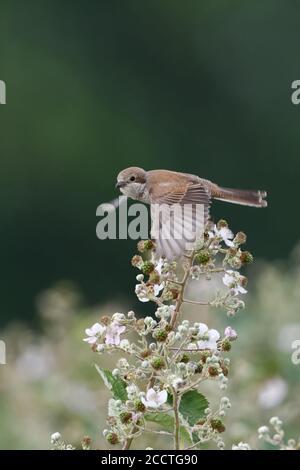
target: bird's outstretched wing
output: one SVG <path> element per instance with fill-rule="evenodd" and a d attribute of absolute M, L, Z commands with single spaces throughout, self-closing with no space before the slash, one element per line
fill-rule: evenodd
<path fill-rule="evenodd" d="M 210 194 L 207 188 L 199 180 L 195 182 L 178 181 L 176 185 L 172 184 L 172 186 L 165 185 L 161 186 L 160 194 L 156 191 L 155 197 L 151 199 L 151 217 L 152 221 L 151 236 L 155 241 L 157 246 L 157 256 L 163 256 L 170 260 L 174 259 L 180 256 L 187 250 L 191 250 L 197 241 L 203 234 L 205 225 L 208 219 L 210 203 Z"/>

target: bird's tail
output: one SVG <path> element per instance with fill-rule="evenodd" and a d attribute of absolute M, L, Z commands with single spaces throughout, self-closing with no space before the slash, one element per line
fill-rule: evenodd
<path fill-rule="evenodd" d="M 250 206 L 257 207 L 267 207 L 267 201 L 264 199 L 267 195 L 266 191 L 254 190 L 244 190 L 225 188 L 219 187 L 217 193 L 212 196 L 216 199 L 237 204 Z"/>

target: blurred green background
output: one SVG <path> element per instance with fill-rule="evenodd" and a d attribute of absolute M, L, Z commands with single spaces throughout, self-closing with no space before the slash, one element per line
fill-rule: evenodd
<path fill-rule="evenodd" d="M 31 319 L 33 315 L 33 299 L 40 290 L 63 278 L 78 282 L 88 302 L 108 300 L 115 291 L 111 276 L 117 271 L 125 280 L 118 294 L 126 295 L 135 276 L 129 274 L 128 254 L 134 250 L 134 241 L 98 241 L 95 234 L 97 205 L 117 195 L 114 187 L 116 175 L 123 167 L 138 165 L 150 169 L 161 167 L 195 173 L 229 187 L 266 189 L 269 193 L 269 209 L 262 211 L 215 202 L 212 215 L 228 218 L 234 226 L 246 230 L 255 255 L 271 259 L 286 257 L 299 238 L 300 221 L 291 219 L 297 209 L 300 141 L 299 124 L 300 107 L 291 104 L 291 82 L 299 77 L 299 2 L 288 0 L 272 0 L 244 2 L 227 0 L 181 2 L 176 0 L 126 1 L 36 1 L 1 0 L 0 25 L 0 78 L 7 82 L 7 105 L 0 108 L 1 157 L 0 190 L 2 274 L 1 285 L 1 323 L 17 318 Z"/>
<path fill-rule="evenodd" d="M 1 433 L 0 447 L 46 447 L 49 432 L 60 429 L 73 439 L 86 427 L 95 433 L 94 408 L 89 385 L 98 390 L 98 380 L 90 364 L 94 359 L 81 340 L 83 331 L 94 316 L 94 305 L 101 305 L 101 312 L 112 313 L 114 307 L 127 310 L 137 305 L 133 289 L 136 273 L 130 266 L 130 258 L 135 250 L 135 241 L 99 241 L 96 237 L 96 207 L 118 195 L 114 187 L 117 173 L 125 167 L 135 165 L 148 169 L 163 168 L 194 173 L 228 187 L 268 190 L 269 209 L 261 210 L 215 202 L 212 210 L 213 218 L 227 218 L 233 230 L 244 230 L 248 235 L 248 248 L 260 260 L 250 275 L 250 304 L 248 321 L 243 314 L 238 321 L 243 341 L 240 356 L 244 355 L 247 379 L 238 377 L 235 390 L 245 393 L 236 402 L 253 403 L 262 383 L 274 377 L 289 383 L 292 391 L 299 394 L 299 371 L 290 363 L 288 351 L 283 357 L 271 340 L 270 325 L 276 329 L 271 338 L 279 336 L 282 321 L 299 327 L 297 287 L 298 259 L 293 250 L 299 240 L 300 221 L 296 218 L 299 197 L 298 182 L 300 167 L 300 108 L 291 104 L 291 82 L 300 78 L 299 31 L 300 3 L 294 0 L 254 0 L 247 2 L 228 0 L 153 0 L 149 1 L 1 0 L 0 29 L 0 79 L 7 83 L 7 105 L 0 107 L 1 164 L 0 179 L 1 313 L 0 322 L 5 329 L 0 337 L 7 337 L 9 366 L 1 367 L 0 389 L 3 393 L 3 425 L 6 431 Z M 54 305 L 39 305 L 40 294 L 64 279 L 79 287 L 70 295 L 65 283 L 54 288 Z M 259 407 L 256 415 L 245 406 L 244 413 L 254 421 L 235 430 L 233 437 L 247 438 L 246 433 L 262 423 Z M 46 361 L 32 366 L 38 375 L 31 378 L 20 373 L 38 357 Z M 31 328 L 37 325 L 46 333 L 38 340 Z M 81 308 L 73 305 L 79 290 L 82 294 Z M 43 315 L 50 307 L 51 326 Z M 66 310 L 68 320 L 53 315 Z M 292 404 L 284 414 L 288 421 L 292 414 Z M 87 410 L 77 409 L 79 403 L 87 403 Z M 271 294 L 275 289 L 279 295 L 275 302 Z M 261 357 L 269 358 L 258 368 Z M 32 429 L 32 434 L 23 435 L 26 428 Z M 77 368 L 77 347 L 81 366 Z M 294 266 L 289 257 L 297 258 Z"/>

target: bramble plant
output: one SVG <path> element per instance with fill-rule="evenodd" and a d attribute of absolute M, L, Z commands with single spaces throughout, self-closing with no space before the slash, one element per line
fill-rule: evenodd
<path fill-rule="evenodd" d="M 221 220 L 215 225 L 209 221 L 200 246 L 196 246 L 194 251 L 186 253 L 180 263 L 157 259 L 155 255 L 155 245 L 150 239 L 138 242 L 138 254 L 132 258 L 132 265 L 140 271 L 136 278 L 138 282 L 134 291 L 141 302 L 153 302 L 155 307 L 154 317 L 137 318 L 133 311 L 103 317 L 86 331 L 85 341 L 90 345 L 93 352 L 102 357 L 107 353 L 121 353 L 113 370 L 96 366 L 98 372 L 112 395 L 108 404 L 107 428 L 103 432 L 108 444 L 127 449 L 143 434 L 158 434 L 170 438 L 174 449 L 201 449 L 203 444 L 212 440 L 220 450 L 226 447 L 221 434 L 225 431 L 224 418 L 231 405 L 227 396 L 220 396 L 219 403 L 214 405 L 201 392 L 201 386 L 206 381 L 213 381 L 220 389 L 222 395 L 226 389 L 230 364 L 228 354 L 238 334 L 228 325 L 223 334 L 201 322 L 191 323 L 188 318 L 182 318 L 182 304 L 207 305 L 225 310 L 230 318 L 245 305 L 240 296 L 246 294 L 247 278 L 238 272 L 244 265 L 253 261 L 252 255 L 240 247 L 246 242 L 246 235 L 242 232 L 233 235 L 226 221 Z M 199 302 L 186 298 L 186 288 L 189 280 L 204 277 L 209 281 L 217 273 L 221 273 L 224 287 L 211 298 Z M 73 449 L 71 445 L 65 443 L 58 432 L 50 438 L 55 449 Z M 249 445 L 242 442 L 231 448 L 242 450 L 250 449 Z M 84 449 L 90 448 L 90 439 L 86 436 L 81 443 Z M 265 426 L 260 435 L 271 442 Z M 276 438 L 278 446 L 282 444 L 283 436 L 278 427 L 277 434 L 281 436 L 281 442 Z"/>
<path fill-rule="evenodd" d="M 198 305 L 209 305 L 225 309 L 229 317 L 245 306 L 238 294 L 246 294 L 247 279 L 237 271 L 244 264 L 253 260 L 251 254 L 239 248 L 246 240 L 246 236 L 241 232 L 234 237 L 226 222 L 222 220 L 216 225 L 209 223 L 201 246 L 185 255 L 181 266 L 176 263 L 155 258 L 155 244 L 149 240 L 138 242 L 139 255 L 132 257 L 132 265 L 139 270 L 135 292 L 141 302 L 152 301 L 155 305 L 154 317 L 137 318 L 132 311 L 127 314 L 115 313 L 111 318 L 105 317 L 86 331 L 87 336 L 84 340 L 92 346 L 92 350 L 99 354 L 121 352 L 126 355 L 118 360 L 115 369 L 111 371 L 97 366 L 97 370 L 112 393 L 108 406 L 108 428 L 103 432 L 109 444 L 120 444 L 123 449 L 129 449 L 134 439 L 145 433 L 158 433 L 171 437 L 174 449 L 195 448 L 213 439 L 219 448 L 225 447 L 221 435 L 226 430 L 222 420 L 231 405 L 229 399 L 223 396 L 214 410 L 200 390 L 203 381 L 213 380 L 223 392 L 227 385 L 227 378 L 230 362 L 226 356 L 237 337 L 236 331 L 227 326 L 223 335 L 203 323 L 190 323 L 188 319 L 180 317 L 183 303 L 194 303 Z M 223 273 L 224 292 L 218 292 L 213 299 L 194 302 L 185 297 L 185 289 L 189 280 L 205 276 L 207 280 L 219 272 Z M 180 267 L 183 271 L 180 278 Z"/>

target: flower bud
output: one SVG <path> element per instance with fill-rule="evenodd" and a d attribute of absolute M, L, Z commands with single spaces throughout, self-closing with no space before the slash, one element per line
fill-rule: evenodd
<path fill-rule="evenodd" d="M 264 435 L 269 434 L 270 431 L 268 427 L 266 426 L 260 426 L 262 427 L 258 428 L 258 434 L 260 435 Z"/>
<path fill-rule="evenodd" d="M 53 444 L 57 444 L 62 438 L 61 434 L 58 432 L 56 432 L 52 434 L 50 440 L 51 438 L 51 443 Z"/>
<path fill-rule="evenodd" d="M 249 251 L 245 251 L 241 253 L 240 258 L 241 262 L 244 264 L 249 264 L 253 262 L 253 256 Z"/>
<path fill-rule="evenodd" d="M 138 251 L 142 253 L 146 251 L 150 251 L 150 250 L 154 249 L 155 246 L 152 240 L 142 240 L 138 242 L 137 247 Z"/>
<path fill-rule="evenodd" d="M 133 266 L 139 268 L 143 265 L 143 260 L 141 256 L 137 255 L 135 255 L 131 260 L 132 267 Z"/>
<path fill-rule="evenodd" d="M 92 439 L 88 436 L 84 436 L 81 441 L 82 449 L 85 450 L 89 450 L 90 448 L 91 442 L 92 444 Z"/>
<path fill-rule="evenodd" d="M 144 275 L 143 274 L 139 274 L 136 276 L 136 280 L 139 282 L 143 282 L 144 278 Z"/>
<path fill-rule="evenodd" d="M 232 341 L 236 340 L 238 336 L 236 331 L 232 328 L 229 325 L 227 328 L 226 326 L 224 333 L 225 337 L 226 337 L 231 341 Z"/>
<path fill-rule="evenodd" d="M 237 233 L 233 241 L 234 243 L 238 245 L 245 244 L 247 239 L 247 237 L 245 233 L 241 231 Z"/>
<path fill-rule="evenodd" d="M 228 224 L 226 220 L 222 219 L 218 221 L 217 225 L 217 229 L 219 230 L 223 228 L 228 228 Z"/>

